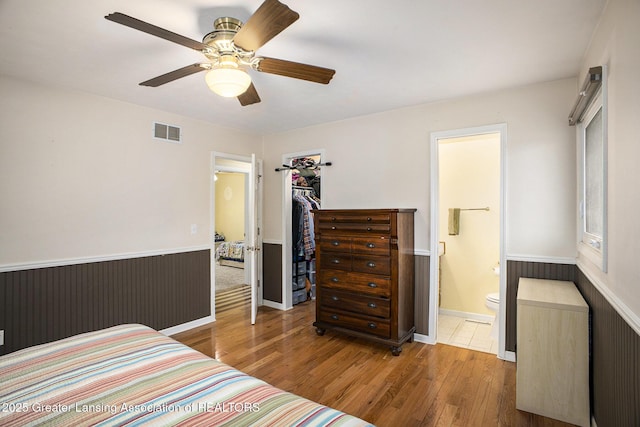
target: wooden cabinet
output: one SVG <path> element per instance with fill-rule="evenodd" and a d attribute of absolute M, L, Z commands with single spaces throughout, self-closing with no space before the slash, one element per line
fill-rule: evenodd
<path fill-rule="evenodd" d="M 320 336 L 330 329 L 389 345 L 393 354 L 399 355 L 403 342 L 412 342 L 414 330 L 414 209 L 330 210 L 313 210 L 316 245 L 317 281 L 316 314 L 316 331 Z"/>
<path fill-rule="evenodd" d="M 575 286 L 573 282 L 563 281 L 520 278 L 517 296 L 517 362 L 516 385 L 516 405 L 518 409 L 582 426 L 590 426 L 589 387 L 588 306 Z"/>

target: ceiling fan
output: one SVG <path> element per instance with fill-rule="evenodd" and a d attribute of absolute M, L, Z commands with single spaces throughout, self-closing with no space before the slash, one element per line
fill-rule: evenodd
<path fill-rule="evenodd" d="M 260 102 L 260 98 L 246 70 L 251 69 L 261 72 L 295 78 L 328 85 L 336 71 L 331 69 L 279 59 L 256 56 L 255 52 L 262 46 L 289 26 L 299 18 L 299 14 L 277 0 L 266 0 L 244 24 L 236 18 L 222 17 L 214 20 L 214 30 L 206 35 L 200 42 L 118 12 L 107 15 L 106 19 L 170 41 L 201 52 L 209 61 L 189 65 L 140 83 L 140 85 L 154 87 L 203 71 L 208 71 L 205 78 L 210 89 L 221 96 L 230 97 L 237 97 L 241 105 L 245 106 Z"/>

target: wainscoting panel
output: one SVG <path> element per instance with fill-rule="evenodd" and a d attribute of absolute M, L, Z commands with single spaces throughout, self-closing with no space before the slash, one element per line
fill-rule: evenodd
<path fill-rule="evenodd" d="M 428 335 L 429 303 L 429 297 L 430 261 L 430 257 L 415 255 L 415 304 L 414 313 L 416 328 L 416 333 L 426 335 Z"/>
<path fill-rule="evenodd" d="M 526 261 L 517 261 L 507 260 L 507 273 L 506 318 L 506 351 L 516 352 L 517 310 L 516 300 L 517 298 L 518 282 L 520 277 L 540 279 L 544 279 L 570 281 L 574 281 L 576 266 L 573 264 L 566 264 L 546 263 Z"/>
<path fill-rule="evenodd" d="M 210 250 L 202 250 L 182 253 L 25 270 L 0 273 L 0 329 L 5 329 L 5 345 L 0 348 L 1 355 L 27 347 L 123 323 L 141 323 L 159 330 L 196 320 L 210 315 Z"/>
<path fill-rule="evenodd" d="M 282 303 L 282 245 L 278 244 L 271 244 L 263 243 L 263 297 L 264 299 L 278 303 Z"/>
<path fill-rule="evenodd" d="M 615 310 L 578 267 L 575 282 L 590 308 L 591 318 L 591 335 L 590 382 L 592 412 L 598 426 L 640 426 L 640 337 Z"/>

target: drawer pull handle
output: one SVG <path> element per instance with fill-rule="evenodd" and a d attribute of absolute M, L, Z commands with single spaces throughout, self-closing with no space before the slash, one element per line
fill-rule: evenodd
<path fill-rule="evenodd" d="M 339 279 L 336 277 L 332 277 L 331 280 L 332 282 L 337 283 L 339 282 Z"/>
<path fill-rule="evenodd" d="M 339 319 L 338 315 L 335 315 L 335 314 L 330 317 L 334 320 L 339 320 Z"/>
<path fill-rule="evenodd" d="M 376 263 L 374 262 L 369 262 L 368 261 L 367 266 L 371 268 L 375 268 L 376 267 Z"/>
<path fill-rule="evenodd" d="M 332 263 L 335 264 L 340 264 L 340 260 L 338 259 L 332 259 Z"/>
<path fill-rule="evenodd" d="M 368 286 L 371 288 L 377 288 L 377 284 L 372 282 L 367 284 L 369 285 Z"/>
<path fill-rule="evenodd" d="M 336 217 L 332 217 L 331 220 L 332 221 L 336 221 Z"/>
<path fill-rule="evenodd" d="M 338 297 L 334 295 L 331 297 L 333 301 L 339 301 L 339 297 Z"/>
<path fill-rule="evenodd" d="M 339 247 L 340 243 L 339 241 L 335 241 L 331 242 L 332 245 L 337 247 L 338 245 Z"/>
<path fill-rule="evenodd" d="M 375 323 L 371 322 L 369 324 L 368 322 L 368 327 L 371 329 L 376 329 L 377 327 L 377 325 Z"/>
<path fill-rule="evenodd" d="M 336 230 L 336 226 L 332 226 L 331 228 L 332 230 Z"/>
<path fill-rule="evenodd" d="M 367 221 L 372 221 L 372 218 L 371 217 L 367 217 Z"/>
<path fill-rule="evenodd" d="M 377 246 L 373 243 L 368 243 L 365 245 L 369 248 L 374 248 Z"/>
<path fill-rule="evenodd" d="M 376 303 L 370 302 L 369 304 L 368 302 L 368 307 L 371 308 L 375 308 L 373 309 L 377 308 L 377 307 Z"/>

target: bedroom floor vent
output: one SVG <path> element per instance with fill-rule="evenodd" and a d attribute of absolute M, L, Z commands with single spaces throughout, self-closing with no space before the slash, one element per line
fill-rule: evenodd
<path fill-rule="evenodd" d="M 180 144 L 182 143 L 181 136 L 181 128 L 174 126 L 169 125 L 155 122 L 154 125 L 154 138 L 163 140 L 169 142 Z"/>

